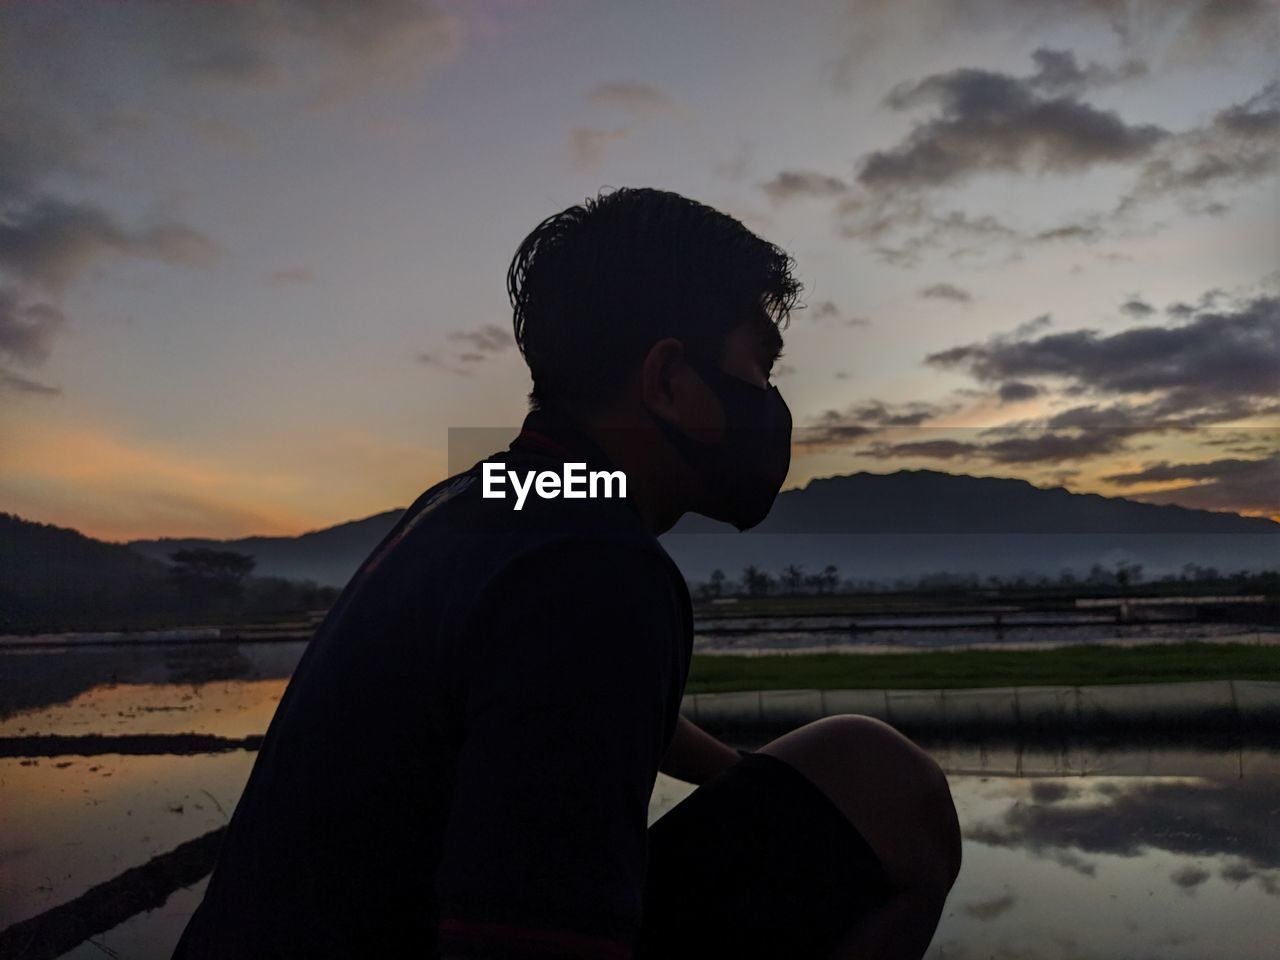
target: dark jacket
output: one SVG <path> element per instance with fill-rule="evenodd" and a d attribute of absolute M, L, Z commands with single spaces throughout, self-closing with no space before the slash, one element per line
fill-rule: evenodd
<path fill-rule="evenodd" d="M 647 805 L 661 759 L 673 735 L 692 650 L 691 611 L 685 581 L 627 499 L 528 499 L 518 512 L 509 500 L 484 499 L 479 464 L 426 490 L 355 575 L 313 638 L 282 699 L 231 823 L 205 896 L 178 945 L 174 958 L 349 957 L 521 954 L 626 957 L 640 917 L 647 839 Z M 514 470 L 556 470 L 567 460 L 612 470 L 602 451 L 561 416 L 535 411 L 510 449 L 492 457 Z"/>

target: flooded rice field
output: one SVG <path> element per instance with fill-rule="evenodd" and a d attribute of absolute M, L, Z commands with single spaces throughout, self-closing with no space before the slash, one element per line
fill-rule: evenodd
<path fill-rule="evenodd" d="M 216 842 L 250 771 L 257 748 L 302 644 L 199 644 L 0 651 L 0 956 L 19 958 L 166 958 L 203 891 L 204 874 L 191 875 L 188 863 L 208 859 L 199 842 Z M 964 867 L 930 951 L 930 958 L 1268 958 L 1280 943 L 1280 747 L 1254 742 L 1193 749 L 1178 744 L 971 742 L 925 743 L 948 772 L 964 831 Z M 660 776 L 651 802 L 650 820 L 660 817 L 692 788 Z M 41 918 L 58 921 L 56 932 L 41 936 Z"/>
<path fill-rule="evenodd" d="M 695 624 L 695 653 L 747 655 L 782 653 L 907 653 L 932 650 L 979 649 L 1028 650 L 1092 644 L 1121 646 L 1207 642 L 1280 644 L 1280 634 L 1273 625 L 1244 622 L 1208 623 L 1189 621 L 1118 621 L 1114 613 L 1040 613 L 1021 611 L 997 615 L 977 613 L 956 615 L 884 616 L 724 617 L 702 620 Z"/>

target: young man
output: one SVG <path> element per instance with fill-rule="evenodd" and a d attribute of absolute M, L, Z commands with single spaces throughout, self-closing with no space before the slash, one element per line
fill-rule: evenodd
<path fill-rule="evenodd" d="M 882 723 L 850 715 L 817 720 L 742 756 L 678 714 L 692 648 L 691 604 L 682 576 L 654 538 L 691 510 L 748 529 L 768 513 L 789 465 L 791 417 L 768 374 L 781 348 L 780 328 L 799 291 L 787 256 L 726 215 L 672 193 L 621 188 L 547 218 L 522 244 L 508 273 L 516 339 L 533 374 L 532 409 L 510 448 L 424 492 L 361 568 L 312 640 L 283 697 L 229 829 L 206 894 L 178 946 L 175 958 L 442 956 L 446 958 L 920 957 L 959 868 L 959 836 L 945 777 L 925 754 Z M 647 806 L 658 769 L 702 786 L 647 831 Z M 602 479 L 594 496 L 571 496 L 570 463 Z"/>

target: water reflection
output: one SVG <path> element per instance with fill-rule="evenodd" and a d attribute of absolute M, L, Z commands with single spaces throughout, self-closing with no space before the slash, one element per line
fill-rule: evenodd
<path fill-rule="evenodd" d="M 951 741 L 927 745 L 949 773 L 964 832 L 964 867 L 928 956 L 936 960 L 1000 957 L 1048 960 L 1085 957 L 1273 958 L 1280 932 L 1280 753 L 1262 745 L 1196 749 L 1183 745 L 985 742 Z M 0 928 L 41 913 L 227 822 L 256 755 L 245 749 L 187 756 L 12 756 L 0 764 Z M 35 703 L 0 720 L 0 738 L 107 733 L 144 738 L 162 734 L 201 733 L 237 738 L 263 731 L 285 685 L 284 661 L 253 660 L 252 651 L 229 657 L 209 654 L 153 664 L 117 657 L 139 669 L 113 674 L 114 682 L 59 687 L 60 702 Z M 202 891 L 202 882 L 174 892 L 162 908 L 136 915 L 65 955 L 78 958 L 101 957 L 104 949 L 137 960 L 166 957 Z M 661 775 L 650 803 L 650 821 L 664 814 L 693 788 Z M 183 670 L 181 682 L 164 680 Z"/>

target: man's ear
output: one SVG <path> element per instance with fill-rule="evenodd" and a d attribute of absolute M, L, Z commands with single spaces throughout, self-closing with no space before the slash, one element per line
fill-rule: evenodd
<path fill-rule="evenodd" d="M 644 358 L 640 372 L 641 401 L 654 413 L 673 424 L 680 424 L 682 416 L 680 398 L 683 385 L 677 382 L 681 376 L 688 373 L 690 369 L 684 358 L 684 346 L 680 340 L 668 337 L 654 343 Z"/>
<path fill-rule="evenodd" d="M 640 369 L 641 400 L 652 413 L 677 426 L 693 438 L 709 443 L 718 442 L 725 426 L 724 412 L 718 399 L 687 359 L 683 343 L 674 337 L 656 341 L 648 352 Z"/>

